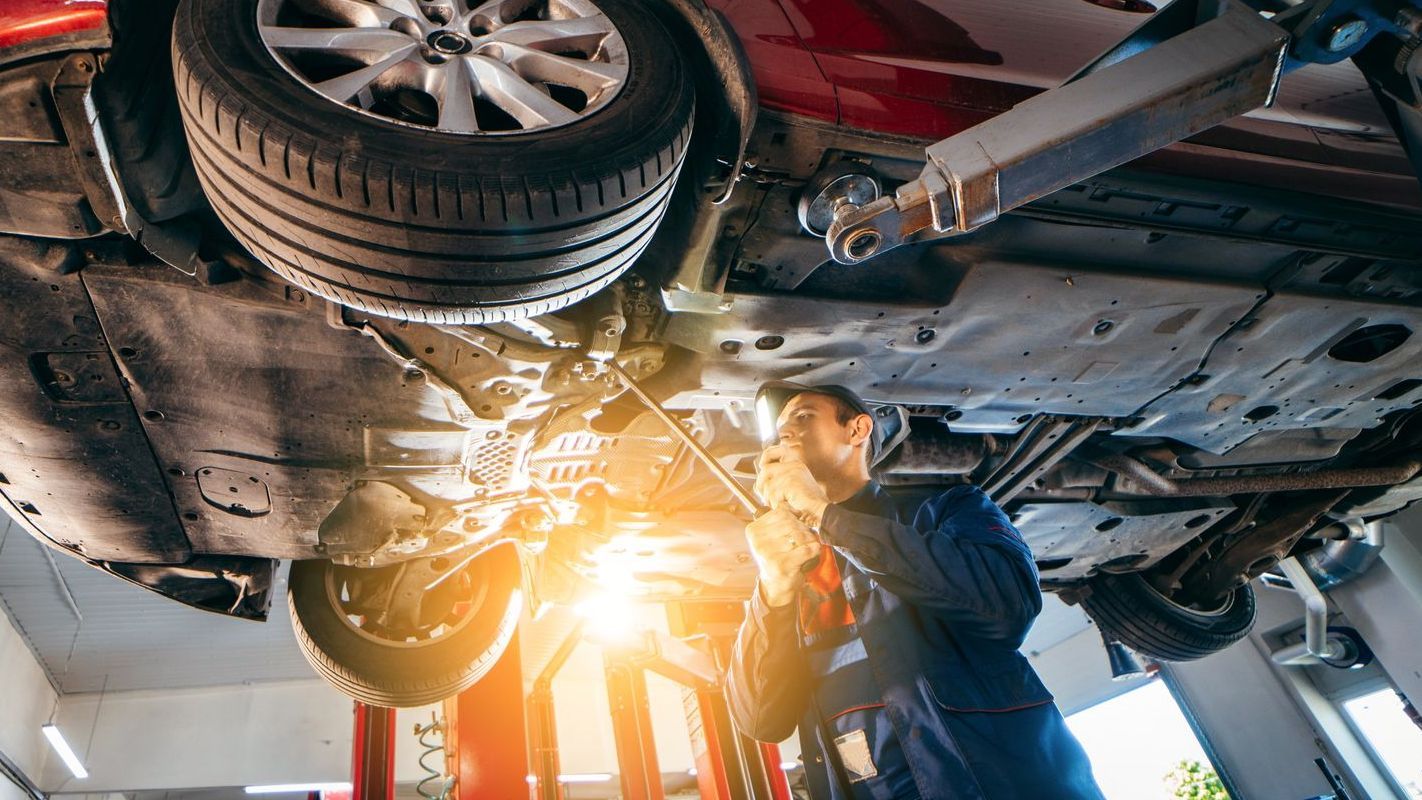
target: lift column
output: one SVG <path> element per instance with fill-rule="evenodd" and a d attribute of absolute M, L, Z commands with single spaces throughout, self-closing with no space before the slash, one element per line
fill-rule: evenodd
<path fill-rule="evenodd" d="M 530 796 L 527 722 L 519 635 L 516 631 L 503 653 L 488 673 L 459 695 L 444 701 L 446 769 L 456 780 L 451 800 L 516 800 Z M 501 559 L 495 568 L 520 570 L 516 551 L 510 547 L 500 547 L 482 557 Z"/>
<path fill-rule="evenodd" d="M 664 791 L 658 762 L 647 694 L 645 675 L 641 667 L 610 651 L 604 655 L 606 681 L 622 789 L 623 800 L 664 800 Z"/>
<path fill-rule="evenodd" d="M 782 768 L 778 745 L 757 742 L 739 733 L 732 722 L 723 681 L 717 687 L 698 685 L 685 689 L 686 709 L 699 790 L 704 800 L 791 800 L 788 781 Z M 745 614 L 743 603 L 685 603 L 668 606 L 669 629 L 673 636 L 685 640 L 703 638 L 703 648 L 710 652 L 723 676 L 738 629 Z"/>
<path fill-rule="evenodd" d="M 352 768 L 352 800 L 394 800 L 394 762 L 396 709 L 369 705 L 357 701 L 354 705 L 354 718 Z"/>

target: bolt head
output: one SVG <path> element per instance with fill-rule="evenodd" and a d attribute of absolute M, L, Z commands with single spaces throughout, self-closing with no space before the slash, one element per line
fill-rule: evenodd
<path fill-rule="evenodd" d="M 1329 28 L 1326 44 L 1326 49 L 1331 52 L 1342 52 L 1359 43 L 1364 37 L 1369 29 L 1366 21 L 1356 18 L 1346 18 L 1335 23 Z"/>

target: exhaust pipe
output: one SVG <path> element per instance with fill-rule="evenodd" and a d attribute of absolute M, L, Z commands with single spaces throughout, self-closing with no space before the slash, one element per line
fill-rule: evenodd
<path fill-rule="evenodd" d="M 1326 542 L 1322 547 L 1303 556 L 1300 560 L 1304 568 L 1320 591 L 1326 591 L 1356 578 L 1368 570 L 1378 558 L 1384 543 L 1383 525 L 1380 521 L 1364 523 L 1357 518 L 1339 521 L 1335 527 L 1341 528 L 1341 536 Z"/>

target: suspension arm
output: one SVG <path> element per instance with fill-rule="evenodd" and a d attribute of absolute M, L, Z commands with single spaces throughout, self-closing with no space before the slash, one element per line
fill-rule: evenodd
<path fill-rule="evenodd" d="M 1284 64 L 1288 33 L 1237 0 L 1202 1 L 1196 25 L 1149 48 L 1030 99 L 983 123 L 926 147 L 926 164 L 920 176 L 889 195 L 861 206 L 842 203 L 825 235 L 832 259 L 851 265 L 904 243 L 971 231 L 1015 208 L 1272 102 Z"/>

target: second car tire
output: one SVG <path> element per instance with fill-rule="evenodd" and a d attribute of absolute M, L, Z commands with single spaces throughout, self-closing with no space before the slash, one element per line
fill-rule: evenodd
<path fill-rule="evenodd" d="M 1196 609 L 1180 605 L 1156 591 L 1141 573 L 1100 575 L 1089 582 L 1090 593 L 1080 602 L 1083 608 L 1103 632 L 1140 654 L 1166 661 L 1187 661 L 1204 657 L 1230 646 L 1248 634 L 1255 622 L 1256 606 L 1252 587 L 1245 585 L 1235 588 L 1212 609 Z"/>
<path fill-rule="evenodd" d="M 224 224 L 260 261 L 286 279 L 329 300 L 380 315 L 441 324 L 479 324 L 545 313 L 592 295 L 625 271 L 645 248 L 665 211 L 692 132 L 693 83 L 663 23 L 635 0 L 593 0 L 625 42 L 627 74 L 615 97 L 571 123 L 523 131 L 461 133 L 384 118 L 321 95 L 278 60 L 263 40 L 252 0 L 184 0 L 175 19 L 173 46 L 176 87 L 193 161 L 207 196 Z"/>
<path fill-rule="evenodd" d="M 467 593 L 460 621 L 447 634 L 415 642 L 389 641 L 362 631 L 339 605 L 340 570 L 350 570 L 321 559 L 292 562 L 289 580 L 289 611 L 300 650 L 318 675 L 347 695 L 367 704 L 389 707 L 417 707 L 449 698 L 472 686 L 495 666 L 508 646 L 517 627 L 522 609 L 521 573 L 516 552 L 506 544 L 478 557 L 458 575 L 446 579 L 446 583 L 462 581 L 456 588 Z"/>

